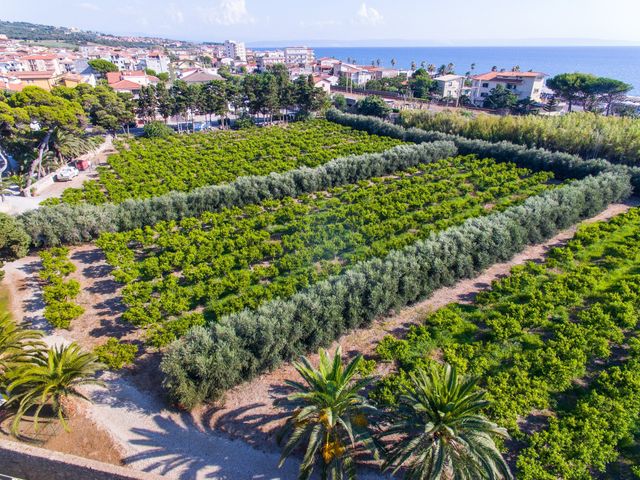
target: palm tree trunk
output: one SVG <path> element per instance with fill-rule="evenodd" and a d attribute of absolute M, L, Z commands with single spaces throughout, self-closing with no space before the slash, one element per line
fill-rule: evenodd
<path fill-rule="evenodd" d="M 50 132 L 47 132 L 46 136 L 40 144 L 38 148 L 38 157 L 32 162 L 27 180 L 25 187 L 25 196 L 31 196 L 30 189 L 33 180 L 33 176 L 37 173 L 36 172 L 40 173 L 41 166 L 44 153 L 46 147 L 49 142 L 51 134 Z"/>

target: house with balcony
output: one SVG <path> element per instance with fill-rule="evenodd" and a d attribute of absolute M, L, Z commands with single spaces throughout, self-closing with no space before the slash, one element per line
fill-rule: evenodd
<path fill-rule="evenodd" d="M 471 99 L 474 104 L 481 107 L 493 88 L 494 89 L 499 85 L 515 94 L 519 100 L 530 99 L 535 102 L 540 102 L 544 84 L 544 80 L 547 75 L 539 72 L 531 72 L 496 71 L 470 77 L 472 81 L 471 94 Z"/>
<path fill-rule="evenodd" d="M 371 73 L 365 69 L 358 66 L 341 62 L 335 66 L 334 70 L 340 78 L 345 78 L 347 82 L 355 86 L 364 86 L 368 81 L 372 80 L 373 77 Z"/>
<path fill-rule="evenodd" d="M 148 55 L 142 56 L 139 60 L 138 66 L 141 70 L 150 69 L 158 73 L 169 73 L 169 69 L 170 61 L 169 57 L 165 55 L 160 52 L 150 52 Z"/>
<path fill-rule="evenodd" d="M 314 63 L 315 59 L 315 54 L 313 49 L 306 47 L 288 47 L 284 49 L 285 63 L 288 65 L 310 65 Z"/>
<path fill-rule="evenodd" d="M 465 77 L 460 75 L 450 74 L 446 75 L 438 76 L 432 79 L 436 85 L 435 91 L 441 98 L 457 99 L 464 95 L 468 95 L 472 89 L 465 86 Z"/>
<path fill-rule="evenodd" d="M 27 55 L 22 57 L 22 62 L 25 67 L 24 71 L 33 72 L 53 72 L 57 75 L 63 73 L 63 69 L 61 67 L 57 56 L 52 54 L 36 54 L 32 55 Z"/>

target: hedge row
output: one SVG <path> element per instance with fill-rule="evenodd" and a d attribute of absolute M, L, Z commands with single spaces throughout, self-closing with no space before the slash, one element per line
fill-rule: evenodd
<path fill-rule="evenodd" d="M 520 168 L 528 168 L 535 171 L 540 170 L 552 171 L 559 179 L 580 178 L 605 172 L 613 172 L 626 173 L 631 176 L 631 182 L 636 192 L 640 192 L 640 168 L 620 165 L 615 165 L 604 159 L 594 159 L 586 160 L 576 155 L 537 148 L 531 148 L 506 141 L 492 142 L 434 131 L 427 131 L 416 128 L 407 128 L 387 122 L 378 118 L 369 116 L 348 114 L 334 109 L 327 112 L 326 118 L 336 123 L 354 128 L 372 134 L 383 135 L 409 142 L 419 143 L 438 141 L 450 141 L 454 143 L 461 155 L 476 154 L 480 157 L 492 158 L 498 161 L 507 161 L 516 163 Z"/>
<path fill-rule="evenodd" d="M 376 317 L 425 297 L 438 288 L 472 276 L 496 262 L 507 260 L 528 244 L 539 243 L 559 230 L 600 212 L 610 203 L 627 197 L 631 191 L 629 176 L 610 172 L 581 180 L 528 199 L 522 205 L 485 217 L 473 219 L 400 250 L 392 252 L 386 257 L 360 263 L 345 273 L 331 278 L 285 300 L 274 300 L 252 311 L 247 310 L 225 317 L 208 328 L 194 327 L 186 336 L 172 344 L 165 353 L 161 367 L 165 375 L 164 383 L 172 400 L 188 409 L 203 401 L 218 399 L 229 388 L 275 367 L 282 362 L 329 344 L 351 329 L 367 326 Z"/>
<path fill-rule="evenodd" d="M 105 204 L 97 206 L 88 204 L 47 206 L 25 213 L 19 217 L 34 246 L 46 247 L 85 242 L 95 239 L 100 233 L 107 232 L 125 231 L 155 224 L 161 221 L 177 220 L 187 217 L 198 216 L 207 211 L 215 211 L 225 207 L 241 206 L 262 201 L 327 189 L 335 186 L 353 183 L 364 179 L 388 174 L 424 163 L 428 163 L 457 155 L 457 150 L 452 142 L 434 142 L 420 145 L 401 145 L 379 154 L 367 154 L 336 159 L 316 168 L 302 168 L 278 174 L 242 177 L 228 184 L 203 187 L 188 193 L 176 192 L 148 199 L 128 200 L 117 205 Z"/>

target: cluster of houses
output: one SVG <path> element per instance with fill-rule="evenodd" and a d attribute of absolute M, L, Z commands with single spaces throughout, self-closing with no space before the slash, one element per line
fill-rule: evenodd
<path fill-rule="evenodd" d="M 176 44 L 160 47 L 116 47 L 94 44 L 72 48 L 54 48 L 25 43 L 0 35 L 0 89 L 18 91 L 28 85 L 35 85 L 48 90 L 57 85 L 73 87 L 81 83 L 96 85 L 100 75 L 89 66 L 90 60 L 103 59 L 115 64 L 119 71 L 106 74 L 106 81 L 114 90 L 137 95 L 141 87 L 156 84 L 160 81 L 157 75 L 163 74 L 171 80 L 180 79 L 188 83 L 205 83 L 212 80 L 220 80 L 219 69 L 224 67 L 235 73 L 263 71 L 276 64 L 286 65 L 292 80 L 301 76 L 313 76 L 315 86 L 329 92 L 341 82 L 356 88 L 364 88 L 369 81 L 402 76 L 408 79 L 412 71 L 386 67 L 357 65 L 330 58 L 315 58 L 314 50 L 305 46 L 268 50 L 251 50 L 242 42 L 227 40 L 223 43 L 209 44 Z M 500 85 L 517 95 L 519 99 L 530 99 L 539 103 L 544 87 L 544 74 L 535 72 L 494 71 L 469 77 L 451 74 L 435 76 L 438 93 L 442 98 L 457 99 L 464 95 L 480 107 L 491 90 Z"/>

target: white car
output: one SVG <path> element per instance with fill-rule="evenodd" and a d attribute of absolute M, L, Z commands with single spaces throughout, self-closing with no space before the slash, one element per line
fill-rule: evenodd
<path fill-rule="evenodd" d="M 68 165 L 62 168 L 57 172 L 56 176 L 56 180 L 60 182 L 69 181 L 79 175 L 79 170 L 75 167 Z"/>

